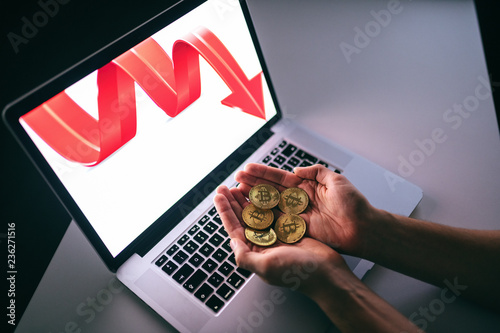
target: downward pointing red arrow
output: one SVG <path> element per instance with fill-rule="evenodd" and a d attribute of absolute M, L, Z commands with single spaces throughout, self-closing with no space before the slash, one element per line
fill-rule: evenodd
<path fill-rule="evenodd" d="M 181 44 L 187 43 L 195 49 L 214 69 L 224 81 L 233 93 L 226 98 L 221 103 L 229 107 L 235 107 L 249 114 L 265 119 L 265 114 L 262 84 L 261 73 L 249 80 L 241 68 L 232 55 L 220 40 L 209 30 L 205 28 L 199 28 L 187 36 L 182 40 L 176 41 L 173 48 L 173 54 L 174 64 L 176 59 L 175 52 L 177 47 Z"/>
<path fill-rule="evenodd" d="M 172 61 L 157 43 L 151 37 L 98 70 L 98 103 L 99 119 L 95 120 L 67 95 L 64 91 L 22 117 L 22 118 L 45 142 L 66 159 L 89 166 L 97 165 L 124 145 L 136 135 L 135 82 L 140 85 L 152 100 L 170 117 L 175 117 L 200 97 L 201 85 L 199 66 L 199 56 L 203 57 L 218 74 L 233 92 L 220 103 L 265 120 L 265 113 L 262 84 L 262 72 L 249 79 L 224 44 L 207 28 L 199 28 L 173 44 Z"/>
<path fill-rule="evenodd" d="M 235 89 L 232 94 L 231 94 L 223 100 L 221 102 L 222 104 L 227 106 L 241 109 L 242 111 L 261 118 L 265 119 L 264 100 L 263 100 L 261 75 L 260 74 L 244 83 L 245 89 Z"/>

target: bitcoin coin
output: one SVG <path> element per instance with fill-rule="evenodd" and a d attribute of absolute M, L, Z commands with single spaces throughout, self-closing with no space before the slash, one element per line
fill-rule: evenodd
<path fill-rule="evenodd" d="M 303 189 L 297 188 L 288 188 L 282 192 L 280 196 L 279 207 L 284 213 L 293 214 L 298 214 L 302 212 L 307 208 L 309 201 L 308 195 Z"/>
<path fill-rule="evenodd" d="M 275 231 L 271 228 L 263 231 L 255 230 L 254 230 L 250 228 L 246 228 L 245 231 L 245 237 L 251 242 L 257 245 L 262 246 L 270 246 L 274 244 L 276 242 L 277 238 Z"/>
<path fill-rule="evenodd" d="M 295 214 L 284 214 L 278 218 L 274 228 L 278 239 L 285 243 L 291 244 L 299 241 L 305 234 L 306 228 L 306 224 L 303 218 Z"/>
<path fill-rule="evenodd" d="M 244 209 L 242 213 L 242 220 L 246 223 L 248 227 L 258 230 L 262 230 L 266 229 L 270 227 L 274 220 L 274 215 L 272 210 L 265 209 L 261 209 L 252 204 L 248 204 Z"/>
<path fill-rule="evenodd" d="M 259 208 L 264 209 L 269 209 L 273 208 L 278 205 L 280 199 L 280 195 L 278 190 L 274 187 L 270 185 L 266 184 L 260 184 L 251 188 L 249 195 L 250 202 Z"/>

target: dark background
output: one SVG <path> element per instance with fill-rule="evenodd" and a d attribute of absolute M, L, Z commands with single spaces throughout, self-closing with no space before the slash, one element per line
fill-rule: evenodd
<path fill-rule="evenodd" d="M 19 45 L 19 51 L 15 52 L 7 37 L 9 31 L 20 35 L 24 16 L 31 22 L 34 14 L 42 10 L 38 0 L 11 0 L 2 4 L 0 18 L 1 29 L 0 60 L 0 109 L 4 108 L 7 104 L 83 58 L 91 54 L 165 8 L 167 2 L 147 0 L 110 0 L 106 1 L 86 0 L 59 0 L 66 4 L 58 4 L 57 13 L 49 19 L 27 43 Z M 0 129 L 0 235 L 2 281 L 1 298 L 1 328 L 6 322 L 6 295 L 8 288 L 5 276 L 7 260 L 7 234 L 8 223 L 15 223 L 16 239 L 16 323 L 18 323 L 70 222 L 70 218 L 13 138 L 2 123 Z M 490 78 L 494 91 L 493 95 L 498 120 L 500 76 L 500 16 L 499 5 L 492 1 L 477 0 L 476 4 Z M 45 3 L 55 3 L 56 0 L 41 0 Z M 50 10 L 56 11 L 53 5 Z"/>

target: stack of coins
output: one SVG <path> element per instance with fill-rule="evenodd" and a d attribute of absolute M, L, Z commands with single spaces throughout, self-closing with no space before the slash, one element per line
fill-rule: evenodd
<path fill-rule="evenodd" d="M 247 226 L 245 230 L 245 235 L 248 240 L 253 243 L 260 246 L 269 246 L 274 244 L 277 239 L 285 243 L 291 244 L 297 242 L 304 236 L 306 229 L 305 221 L 298 215 L 306 209 L 309 203 L 309 199 L 306 192 L 299 188 L 289 188 L 285 190 L 280 194 L 276 188 L 267 184 L 260 184 L 255 186 L 250 190 L 249 197 L 251 204 L 245 207 L 242 213 L 242 218 Z M 276 222 L 274 228 L 271 227 L 274 221 L 274 214 L 271 209 L 278 206 L 284 214 L 279 217 Z"/>

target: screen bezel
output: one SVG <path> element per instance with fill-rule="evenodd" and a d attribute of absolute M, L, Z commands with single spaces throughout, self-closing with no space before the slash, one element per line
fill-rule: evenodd
<path fill-rule="evenodd" d="M 140 235 L 114 258 L 90 223 L 23 128 L 19 121 L 20 117 L 65 89 L 85 76 L 103 66 L 121 54 L 206 1 L 195 0 L 191 1 L 183 0 L 176 2 L 154 17 L 131 31 L 127 31 L 123 36 L 53 78 L 42 85 L 6 106 L 2 113 L 4 121 L 15 137 L 68 212 L 78 225 L 109 269 L 113 272 L 134 253 L 143 255 L 181 221 L 189 211 L 201 202 L 210 193 L 205 189 L 211 184 L 216 184 L 210 175 L 201 180 L 198 184 L 145 230 Z M 281 117 L 281 112 L 268 70 L 263 58 L 262 53 L 246 2 L 241 0 L 240 4 L 262 68 L 263 73 L 269 87 L 270 93 L 276 108 L 277 114 L 217 167 L 211 172 L 218 175 L 217 179 L 225 179 L 265 141 L 273 134 L 270 129 Z"/>

